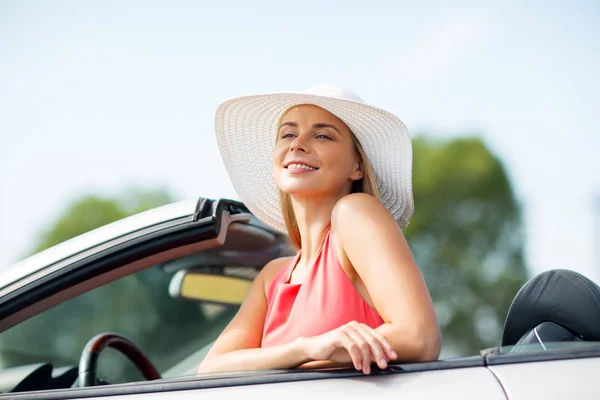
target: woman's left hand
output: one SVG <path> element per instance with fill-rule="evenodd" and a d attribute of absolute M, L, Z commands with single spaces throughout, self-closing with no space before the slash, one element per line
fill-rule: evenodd
<path fill-rule="evenodd" d="M 389 361 L 397 359 L 397 356 L 388 340 L 384 335 L 367 325 L 353 321 L 329 332 L 313 337 L 302 339 L 308 356 L 314 360 L 328 360 L 337 363 L 352 363 L 357 370 L 362 370 L 365 374 L 369 374 L 371 370 L 371 364 L 375 363 L 382 369 L 386 368 Z"/>

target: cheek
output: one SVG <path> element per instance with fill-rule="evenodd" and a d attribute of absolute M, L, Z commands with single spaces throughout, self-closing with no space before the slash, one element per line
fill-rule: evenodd
<path fill-rule="evenodd" d="M 327 149 L 321 152 L 320 157 L 322 161 L 332 169 L 338 171 L 343 172 L 347 172 L 354 165 L 355 161 L 354 162 L 355 157 L 353 156 L 352 152 L 340 146 L 338 147 L 333 147 Z"/>

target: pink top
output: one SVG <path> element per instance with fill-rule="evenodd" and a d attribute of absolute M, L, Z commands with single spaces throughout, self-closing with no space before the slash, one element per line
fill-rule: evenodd
<path fill-rule="evenodd" d="M 341 266 L 331 242 L 331 231 L 329 231 L 315 264 L 308 267 L 303 284 L 289 284 L 292 270 L 300 258 L 301 251 L 277 273 L 267 292 L 268 308 L 262 338 L 262 348 L 291 342 L 299 337 L 307 337 L 320 335 L 354 320 L 375 328 L 385 323 L 377 311 L 364 301 Z"/>

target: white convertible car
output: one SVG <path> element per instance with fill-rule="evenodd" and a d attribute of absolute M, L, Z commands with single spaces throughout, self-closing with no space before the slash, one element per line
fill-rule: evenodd
<path fill-rule="evenodd" d="M 366 376 L 352 369 L 242 371 L 230 373 L 195 375 L 195 369 L 217 335 L 230 320 L 257 271 L 272 258 L 291 253 L 286 238 L 258 221 L 241 203 L 225 199 L 214 200 L 202 198 L 197 201 L 185 201 L 147 211 L 87 233 L 35 255 L 0 271 L 0 398 L 21 399 L 220 399 L 234 397 L 304 399 L 315 397 L 337 398 L 458 399 L 599 399 L 600 381 L 595 376 L 600 369 L 600 288 L 582 275 L 566 270 L 552 270 L 534 277 L 517 293 L 507 315 L 501 344 L 471 356 L 424 363 L 395 364 Z M 85 341 L 81 344 L 66 332 L 75 332 Z M 158 312 L 168 302 L 170 311 Z M 129 364 L 130 370 L 115 366 Z"/>

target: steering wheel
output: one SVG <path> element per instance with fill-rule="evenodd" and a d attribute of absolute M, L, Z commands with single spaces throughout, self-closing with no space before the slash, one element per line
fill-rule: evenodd
<path fill-rule="evenodd" d="M 120 351 L 124 355 L 133 363 L 147 380 L 155 380 L 161 378 L 160 374 L 145 354 L 132 342 L 119 334 L 107 332 L 109 333 L 101 333 L 93 337 L 86 345 L 81 356 L 79 366 L 79 387 L 87 387 L 96 385 L 97 371 L 98 361 L 101 351 L 109 347 L 113 348 Z"/>

